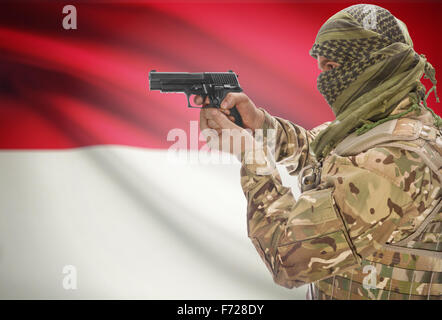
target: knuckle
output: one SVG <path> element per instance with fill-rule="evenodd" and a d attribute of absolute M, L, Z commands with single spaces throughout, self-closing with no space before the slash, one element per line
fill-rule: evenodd
<path fill-rule="evenodd" d="M 225 99 L 229 99 L 233 97 L 232 96 L 235 94 L 232 92 L 228 92 L 225 97 Z"/>
<path fill-rule="evenodd" d="M 241 92 L 229 92 L 226 96 L 224 100 L 226 102 L 230 105 L 232 104 L 236 104 L 250 100 L 249 99 L 249 98 L 245 93 Z"/>
<path fill-rule="evenodd" d="M 245 101 L 250 100 L 249 98 L 245 93 L 241 92 L 240 94 L 239 92 L 239 96 L 241 101 Z"/>
<path fill-rule="evenodd" d="M 231 92 L 227 93 L 227 94 L 224 99 L 225 102 L 230 103 L 236 100 L 236 95 L 238 94 L 234 92 Z"/>

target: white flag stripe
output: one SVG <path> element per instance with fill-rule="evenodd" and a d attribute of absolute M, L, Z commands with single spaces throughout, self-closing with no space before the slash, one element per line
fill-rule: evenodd
<path fill-rule="evenodd" d="M 167 152 L 120 146 L 99 146 L 59 151 L 0 151 L 0 298 L 63 299 L 127 299 L 304 299 L 306 287 L 289 290 L 274 284 L 269 273 L 247 237 L 246 218 L 246 202 L 239 183 L 239 163 L 212 165 L 177 163 L 168 161 Z M 76 271 L 76 290 L 68 290 L 63 286 L 64 266 L 73 266 Z"/>

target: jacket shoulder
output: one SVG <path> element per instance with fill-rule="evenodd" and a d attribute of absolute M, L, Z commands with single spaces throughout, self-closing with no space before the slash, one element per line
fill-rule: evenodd
<path fill-rule="evenodd" d="M 386 146 L 384 147 L 374 147 L 355 155 L 344 157 L 333 155 L 326 159 L 324 166 L 325 172 L 329 171 L 333 172 L 332 166 L 336 167 L 334 170 L 339 167 L 345 171 L 345 166 L 357 167 L 370 172 L 377 176 L 385 178 L 405 192 L 408 193 L 413 200 L 420 194 L 431 196 L 430 191 L 434 191 L 435 187 L 440 189 L 440 182 L 438 177 L 427 165 L 418 153 L 398 147 L 392 147 Z"/>

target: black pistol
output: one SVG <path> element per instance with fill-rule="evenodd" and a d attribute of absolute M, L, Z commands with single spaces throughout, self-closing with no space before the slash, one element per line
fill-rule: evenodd
<path fill-rule="evenodd" d="M 159 90 L 162 92 L 183 92 L 186 94 L 189 108 L 200 108 L 191 105 L 190 100 L 190 96 L 194 94 L 202 96 L 204 102 L 207 96 L 211 103 L 202 108 L 219 108 L 222 101 L 229 92 L 241 92 L 243 91 L 238 82 L 237 76 L 233 71 L 225 72 L 208 72 L 198 73 L 176 72 L 157 72 L 153 70 L 149 72 L 150 90 Z M 240 115 L 235 105 L 230 111 L 230 115 L 233 116 L 237 125 L 243 127 L 243 123 Z"/>

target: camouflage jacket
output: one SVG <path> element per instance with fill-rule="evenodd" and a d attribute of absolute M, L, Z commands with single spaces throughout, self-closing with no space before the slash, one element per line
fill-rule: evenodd
<path fill-rule="evenodd" d="M 270 163 L 269 156 L 263 151 L 264 163 L 250 160 L 250 155 L 246 154 L 242 159 L 241 184 L 248 203 L 247 215 L 248 235 L 277 284 L 290 288 L 312 283 L 308 297 L 315 299 L 440 299 L 442 290 L 442 262 L 439 256 L 421 255 L 393 250 L 385 247 L 386 243 L 394 244 L 409 236 L 417 230 L 441 196 L 440 179 L 414 152 L 399 148 L 386 146 L 373 148 L 352 156 L 340 156 L 333 152 L 322 163 L 320 184 L 313 189 L 303 192 L 296 200 L 290 187 L 283 185 L 278 169 Z M 305 166 L 318 164 L 308 145 L 320 131 L 326 127 L 328 122 L 309 131 L 286 120 L 271 115 L 265 112 L 264 133 L 270 129 L 274 129 L 274 161 L 287 169 L 290 175 L 297 175 Z M 434 251 L 442 251 L 439 247 L 442 219 L 440 211 L 410 245 L 418 248 Z M 432 127 L 431 117 L 425 113 L 418 118 Z"/>

